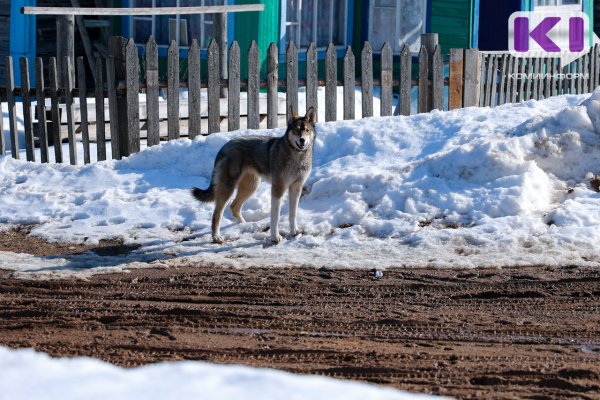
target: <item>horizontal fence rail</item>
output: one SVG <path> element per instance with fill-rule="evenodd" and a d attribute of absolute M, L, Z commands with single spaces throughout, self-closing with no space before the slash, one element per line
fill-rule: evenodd
<path fill-rule="evenodd" d="M 285 90 L 285 112 L 288 119 L 291 105 L 298 113 L 298 97 L 305 96 L 306 106 L 324 110 L 325 121 L 374 116 L 374 95 L 376 87 L 380 94 L 379 116 L 411 115 L 411 97 L 417 96 L 416 107 L 418 113 L 474 106 L 495 106 L 564 94 L 588 93 L 600 84 L 600 52 L 597 45 L 586 55 L 568 65 L 561 65 L 557 58 L 520 58 L 507 53 L 483 52 L 473 49 L 453 49 L 445 56 L 435 41 L 424 40 L 417 57 L 406 46 L 395 57 L 388 43 L 383 44 L 376 64 L 371 46 L 367 41 L 359 55 L 355 56 L 351 47 L 338 61 L 337 50 L 331 43 L 320 65 L 314 43 L 306 50 L 303 74 L 307 79 L 300 79 L 298 48 L 291 42 L 285 52 L 285 79 L 278 79 L 280 50 L 272 43 L 267 52 L 267 80 L 260 80 L 259 48 L 254 41 L 247 52 L 248 79 L 240 79 L 240 47 L 235 41 L 228 50 L 227 79 L 221 77 L 220 48 L 214 40 L 208 45 L 206 63 L 201 64 L 200 47 L 194 39 L 188 51 L 188 74 L 180 82 L 180 51 L 174 41 L 169 45 L 167 60 L 167 80 L 159 80 L 158 46 L 152 37 L 146 44 L 144 57 L 139 57 L 137 44 L 121 37 L 110 37 L 108 44 L 109 57 L 105 60 L 98 57 L 88 70 L 94 70 L 95 86 L 87 87 L 85 60 L 79 56 L 76 60 L 51 58 L 45 61 L 38 57 L 35 61 L 36 79 L 31 88 L 27 58 L 21 58 L 18 63 L 22 86 L 17 88 L 14 83 L 14 59 L 6 57 L 6 84 L 0 88 L 1 102 L 8 102 L 10 140 L 0 135 L 0 154 L 10 151 L 13 158 L 19 158 L 19 135 L 17 129 L 17 101 L 23 106 L 25 158 L 36 162 L 36 147 L 42 162 L 69 162 L 77 165 L 77 141 L 83 146 L 83 163 L 107 159 L 106 145 L 110 145 L 112 159 L 119 159 L 140 151 L 141 132 L 145 131 L 148 146 L 156 145 L 162 140 L 175 140 L 186 134 L 191 139 L 201 134 L 220 132 L 222 118 L 227 118 L 226 130 L 239 130 L 241 116 L 245 115 L 247 129 L 258 129 L 264 115 L 267 128 L 276 128 L 280 122 L 279 89 Z M 180 92 L 182 88 L 188 89 L 187 131 L 182 131 Z M 166 117 L 161 130 L 160 92 L 166 93 Z M 343 87 L 343 113 L 338 116 L 337 103 L 338 87 Z M 356 114 L 355 89 L 361 89 L 361 116 Z M 95 134 L 92 141 L 90 131 L 90 110 L 95 113 Z M 319 105 L 318 87 L 324 87 L 325 102 Z M 240 92 L 246 92 L 246 106 L 241 108 Z M 88 110 L 88 98 L 95 98 L 95 109 Z M 63 153 L 62 140 L 68 141 L 68 156 Z M 97 152 L 92 156 L 89 145 L 95 140 Z M 75 112 L 76 98 L 79 102 L 77 118 Z M 444 58 L 449 66 L 445 74 Z M 228 96 L 222 104 L 223 91 Z M 140 100 L 140 93 L 145 93 L 145 100 Z M 62 76 L 57 73 L 60 61 Z M 419 66 L 413 71 L 414 60 Z"/>

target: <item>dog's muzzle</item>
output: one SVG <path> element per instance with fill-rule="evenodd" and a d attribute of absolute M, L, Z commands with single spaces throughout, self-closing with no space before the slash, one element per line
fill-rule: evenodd
<path fill-rule="evenodd" d="M 295 144 L 298 150 L 303 151 L 307 149 L 308 145 L 307 141 L 303 138 L 302 138 L 295 140 Z"/>

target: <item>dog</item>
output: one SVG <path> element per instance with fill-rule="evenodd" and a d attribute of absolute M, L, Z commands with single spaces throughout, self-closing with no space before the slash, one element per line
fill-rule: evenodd
<path fill-rule="evenodd" d="M 278 227 L 281 205 L 281 199 L 285 192 L 289 189 L 289 214 L 290 236 L 296 236 L 299 232 L 296 222 L 297 207 L 303 186 L 311 172 L 314 142 L 316 135 L 316 117 L 314 107 L 309 108 L 305 116 L 300 118 L 290 106 L 291 116 L 285 134 L 280 137 L 258 136 L 239 137 L 231 140 L 220 149 L 216 157 L 210 185 L 207 189 L 192 188 L 192 195 L 201 202 L 216 202 L 212 220 L 212 238 L 215 243 L 224 243 L 220 231 L 220 224 L 225 207 L 236 189 L 237 194 L 230 207 L 233 216 L 240 224 L 245 222 L 241 212 L 243 204 L 257 189 L 262 178 L 271 183 L 271 211 L 270 220 L 271 240 L 276 243 L 282 240 Z"/>

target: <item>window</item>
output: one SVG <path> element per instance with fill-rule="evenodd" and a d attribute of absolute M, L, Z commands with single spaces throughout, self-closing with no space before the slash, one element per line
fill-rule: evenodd
<path fill-rule="evenodd" d="M 282 44 L 286 45 L 293 41 L 299 49 L 307 49 L 311 42 L 315 42 L 316 46 L 321 49 L 325 48 L 331 43 L 337 46 L 344 46 L 347 42 L 346 34 L 347 30 L 347 20 L 348 0 L 286 0 L 282 5 L 282 15 L 285 16 L 285 30 L 282 34 Z"/>
<path fill-rule="evenodd" d="M 207 47 L 212 38 L 216 36 L 216 32 L 214 32 L 214 25 L 215 14 L 198 14 L 194 15 L 147 16 L 135 16 L 131 18 L 131 30 L 134 39 L 137 44 L 145 44 L 152 34 L 159 46 L 169 46 L 171 40 L 175 40 L 180 47 L 186 47 L 190 45 L 193 39 L 197 39 L 201 47 Z M 178 7 L 223 5 L 225 0 L 131 0 L 131 7 Z"/>
<path fill-rule="evenodd" d="M 582 7 L 581 0 L 535 0 L 535 8 L 539 7 L 558 6 L 574 8 L 581 9 Z"/>
<path fill-rule="evenodd" d="M 374 0 L 370 2 L 369 17 L 369 35 L 368 39 L 374 51 L 378 52 L 385 42 L 389 42 L 394 52 L 400 52 L 405 43 L 408 45 L 412 53 L 418 53 L 420 49 L 420 35 L 425 32 L 426 26 L 426 0 Z"/>

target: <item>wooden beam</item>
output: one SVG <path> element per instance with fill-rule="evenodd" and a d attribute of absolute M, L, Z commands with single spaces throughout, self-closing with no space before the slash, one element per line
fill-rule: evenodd
<path fill-rule="evenodd" d="M 174 15 L 178 14 L 182 15 L 193 14 L 210 14 L 234 12 L 242 12 L 263 11 L 265 6 L 262 4 L 251 4 L 247 5 L 208 6 L 178 7 L 139 8 L 117 8 L 63 7 L 22 7 L 20 11 L 24 14 L 41 15 L 76 15 L 99 16 L 141 16 L 164 15 Z"/>

